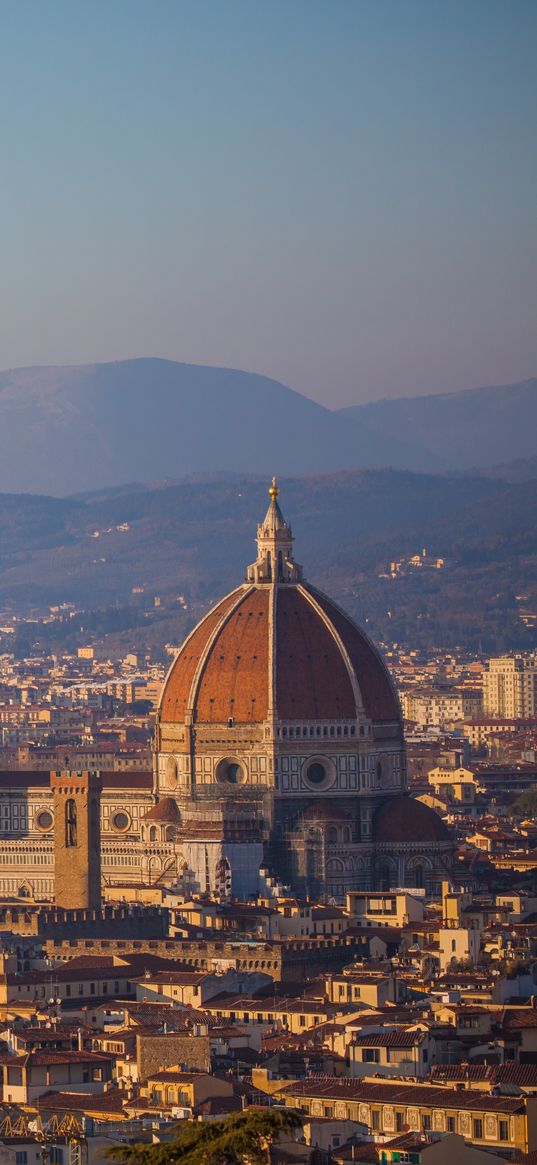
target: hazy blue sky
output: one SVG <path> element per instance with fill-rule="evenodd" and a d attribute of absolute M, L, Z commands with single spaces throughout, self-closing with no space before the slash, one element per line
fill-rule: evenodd
<path fill-rule="evenodd" d="M 93 361 L 147 355 L 241 367 L 273 376 L 334 406 L 383 396 L 505 382 L 537 375 L 537 0 L 76 0 L 0 0 L 0 366 Z"/>

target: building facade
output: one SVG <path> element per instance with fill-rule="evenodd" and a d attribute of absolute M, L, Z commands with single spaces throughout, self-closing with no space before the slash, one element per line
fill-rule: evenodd
<path fill-rule="evenodd" d="M 517 720 L 537 716 L 537 654 L 523 653 L 489 659 L 483 673 L 483 712 L 485 717 L 497 717 L 508 720 Z"/>

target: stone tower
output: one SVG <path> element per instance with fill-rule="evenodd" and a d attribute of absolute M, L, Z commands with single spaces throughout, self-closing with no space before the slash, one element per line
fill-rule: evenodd
<path fill-rule="evenodd" d="M 62 772 L 50 774 L 54 803 L 55 906 L 66 909 L 99 909 L 101 904 L 100 804 L 101 787 L 99 775 L 94 772 Z"/>

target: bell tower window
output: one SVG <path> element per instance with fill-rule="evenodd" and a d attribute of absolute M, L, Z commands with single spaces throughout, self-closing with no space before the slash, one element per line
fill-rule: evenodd
<path fill-rule="evenodd" d="M 77 846 L 77 814 L 76 803 L 73 798 L 68 798 L 65 805 L 65 843 L 67 848 L 72 848 Z"/>

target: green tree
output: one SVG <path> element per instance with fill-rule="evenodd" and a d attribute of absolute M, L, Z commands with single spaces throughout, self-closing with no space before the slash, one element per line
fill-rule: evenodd
<path fill-rule="evenodd" d="M 533 786 L 521 793 L 511 805 L 512 812 L 516 815 L 527 817 L 537 817 L 537 786 Z"/>
<path fill-rule="evenodd" d="M 301 1119 L 295 1111 L 257 1108 L 251 1108 L 218 1121 L 202 1122 L 186 1122 L 181 1126 L 177 1138 L 170 1142 L 152 1145 L 140 1143 L 133 1145 L 121 1145 L 107 1151 L 107 1157 L 120 1165 L 198 1165 L 259 1165 L 268 1160 L 267 1151 L 270 1145 L 282 1135 L 289 1134 L 301 1126 Z"/>

